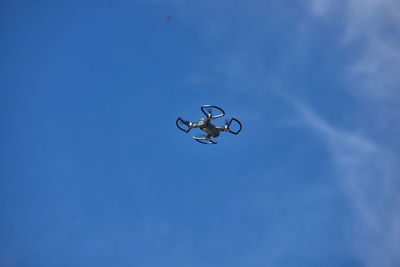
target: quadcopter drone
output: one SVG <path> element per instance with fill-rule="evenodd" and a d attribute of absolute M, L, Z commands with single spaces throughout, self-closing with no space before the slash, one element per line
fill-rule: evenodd
<path fill-rule="evenodd" d="M 211 137 L 215 138 L 219 136 L 222 131 L 231 133 L 237 135 L 241 131 L 242 127 L 241 123 L 237 119 L 233 118 L 226 120 L 224 126 L 217 126 L 212 123 L 211 124 L 211 120 L 225 116 L 225 112 L 220 108 L 216 106 L 210 105 L 202 105 L 201 110 L 206 116 L 206 118 L 200 118 L 197 123 L 183 120 L 181 117 L 178 117 L 176 124 L 178 128 L 186 133 L 188 133 L 191 129 L 195 128 L 199 128 L 206 133 L 201 136 L 192 136 L 196 141 L 203 144 L 217 144 L 217 142 L 212 140 Z M 239 125 L 239 130 L 235 131 L 229 129 L 233 121 Z M 213 110 L 217 110 L 218 114 L 213 116 Z"/>

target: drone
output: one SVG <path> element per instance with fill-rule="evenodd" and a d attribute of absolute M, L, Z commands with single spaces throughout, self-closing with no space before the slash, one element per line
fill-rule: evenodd
<path fill-rule="evenodd" d="M 219 136 L 222 131 L 231 133 L 237 135 L 242 129 L 242 125 L 237 119 L 233 118 L 226 120 L 224 126 L 217 126 L 212 123 L 211 120 L 222 117 L 226 114 L 223 109 L 219 107 L 212 105 L 201 105 L 201 110 L 206 116 L 206 118 L 200 118 L 197 123 L 184 120 L 180 117 L 176 120 L 176 124 L 179 129 L 187 133 L 194 128 L 200 128 L 205 134 L 198 136 L 193 136 L 194 140 L 200 143 L 205 144 L 216 144 L 218 143 L 210 138 L 215 138 Z M 233 122 L 239 125 L 239 129 L 236 131 L 231 130 L 230 127 Z M 214 116 L 213 112 L 218 112 L 218 114 Z"/>

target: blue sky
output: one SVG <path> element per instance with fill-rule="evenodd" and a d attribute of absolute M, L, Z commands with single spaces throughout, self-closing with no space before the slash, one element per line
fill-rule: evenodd
<path fill-rule="evenodd" d="M 0 198 L 0 266 L 353 266 L 400 266 L 400 214 L 399 146 L 400 96 L 399 3 L 393 0 L 296 1 L 143 1 L 72 1 L 68 3 L 2 1 L 0 11 L 0 107 L 1 111 Z M 228 115 L 243 121 L 243 131 L 237 136 L 222 134 L 215 146 L 200 145 L 175 127 L 177 116 L 194 121 L 201 117 L 200 106 L 205 104 L 220 105 Z"/>

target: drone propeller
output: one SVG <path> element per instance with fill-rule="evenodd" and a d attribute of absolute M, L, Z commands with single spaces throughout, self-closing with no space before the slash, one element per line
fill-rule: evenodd
<path fill-rule="evenodd" d="M 236 135 L 242 130 L 242 124 L 237 119 L 233 118 L 229 119 L 231 120 L 227 120 L 226 119 L 225 124 L 226 122 L 224 131 L 229 132 Z M 237 126 L 233 126 L 234 130 L 229 129 L 231 128 L 230 127 L 233 121 L 234 122 L 239 126 L 239 129 L 237 130 L 234 129 L 237 129 Z"/>
<path fill-rule="evenodd" d="M 179 116 L 176 122 L 177 127 L 181 130 L 187 133 L 188 132 L 190 131 L 191 127 L 191 123 L 188 121 L 184 120 L 180 117 Z"/>
<path fill-rule="evenodd" d="M 184 125 L 188 126 L 190 122 L 186 120 L 181 119 L 179 123 L 181 124 L 181 121 Z"/>
<path fill-rule="evenodd" d="M 202 112 L 207 116 L 207 118 L 211 119 L 215 119 L 221 117 L 225 115 L 224 111 L 220 108 L 216 106 L 210 105 L 203 105 L 201 108 Z M 216 115 L 212 114 L 214 113 L 219 113 Z"/>
<path fill-rule="evenodd" d="M 211 107 L 207 107 L 209 108 L 206 108 L 207 113 L 207 117 L 210 118 L 212 118 L 213 114 L 213 111 Z"/>
<path fill-rule="evenodd" d="M 229 131 L 230 121 L 232 120 L 228 119 L 225 119 L 225 127 L 224 131 Z"/>

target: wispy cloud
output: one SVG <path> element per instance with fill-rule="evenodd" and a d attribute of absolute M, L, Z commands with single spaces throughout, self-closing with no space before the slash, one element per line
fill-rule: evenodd
<path fill-rule="evenodd" d="M 352 46 L 358 47 L 357 56 L 352 57 L 348 65 L 347 74 L 349 89 L 359 101 L 370 107 L 365 113 L 368 119 L 368 128 L 381 134 L 373 136 L 373 141 L 338 129 L 318 116 L 307 106 L 300 104 L 295 105 L 302 115 L 305 122 L 321 136 L 328 144 L 334 160 L 338 173 L 342 174 L 344 186 L 360 217 L 355 218 L 356 228 L 354 235 L 358 251 L 367 266 L 400 266 L 400 257 L 397 253 L 400 249 L 400 183 L 399 179 L 400 165 L 400 153 L 395 136 L 400 132 L 397 126 L 400 121 L 399 113 L 400 93 L 400 2 L 393 0 L 352 0 L 330 1 L 312 0 L 309 5 L 314 15 L 331 24 L 339 24 L 338 17 L 344 22 L 341 46 L 345 49 Z"/>
<path fill-rule="evenodd" d="M 350 133 L 333 126 L 319 116 L 307 106 L 297 101 L 293 101 L 303 123 L 313 130 L 319 138 L 327 144 L 337 171 L 349 199 L 353 204 L 355 212 L 354 220 L 354 243 L 356 251 L 367 266 L 398 266 L 400 262 L 400 257 L 397 252 L 400 251 L 400 211 L 399 181 L 398 176 L 400 163 L 396 154 L 392 151 L 358 134 Z"/>
<path fill-rule="evenodd" d="M 361 50 L 356 59 L 352 61 L 349 67 L 349 77 L 357 87 L 362 95 L 374 98 L 380 98 L 388 100 L 395 96 L 400 98 L 400 77 L 399 73 L 400 67 L 400 2 L 395 0 L 351 0 L 333 1 L 313 0 L 310 2 L 310 7 L 314 14 L 324 20 L 333 23 L 341 23 L 337 18 L 341 21 L 345 21 L 342 40 L 344 45 L 351 45 L 354 43 L 362 44 L 358 46 Z M 336 15 L 334 19 L 332 15 Z"/>

